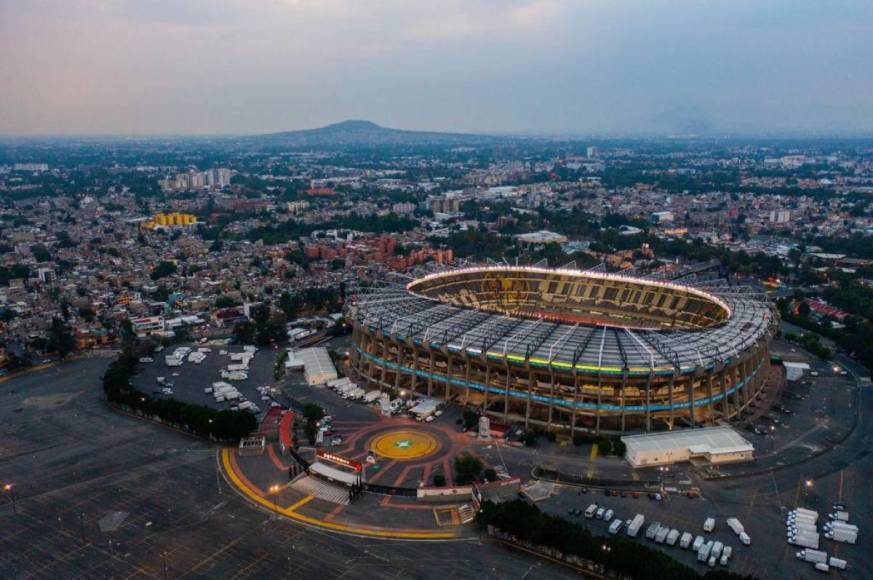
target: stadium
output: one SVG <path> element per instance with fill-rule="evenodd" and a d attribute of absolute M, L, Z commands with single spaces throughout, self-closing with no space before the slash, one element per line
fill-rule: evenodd
<path fill-rule="evenodd" d="M 347 317 L 353 324 L 352 364 L 362 378 L 383 389 L 412 392 L 477 407 L 494 420 L 573 434 L 579 431 L 612 432 L 644 431 L 707 424 L 735 417 L 748 407 L 765 383 L 769 362 L 769 343 L 778 325 L 778 314 L 763 294 L 721 279 L 691 276 L 670 280 L 612 274 L 601 271 L 531 266 L 487 265 L 452 269 L 358 291 L 347 304 Z"/>

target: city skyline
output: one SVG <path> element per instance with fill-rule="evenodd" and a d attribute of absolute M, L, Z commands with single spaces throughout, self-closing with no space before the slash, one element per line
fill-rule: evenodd
<path fill-rule="evenodd" d="M 203 2 L 63 2 L 52 0 L 28 3 L 0 1 L 0 50 L 9 57 L 0 66 L 6 87 L 0 97 L 0 135 L 164 135 L 257 134 L 319 127 L 347 119 L 367 119 L 391 128 L 493 134 L 580 135 L 868 135 L 873 133 L 873 103 L 862 95 L 873 93 L 873 74 L 865 64 L 873 57 L 873 46 L 864 40 L 873 22 L 873 10 L 865 2 L 849 1 L 827 6 L 811 2 L 622 2 L 480 1 L 434 6 L 418 2 L 372 4 L 365 8 L 347 1 Z"/>

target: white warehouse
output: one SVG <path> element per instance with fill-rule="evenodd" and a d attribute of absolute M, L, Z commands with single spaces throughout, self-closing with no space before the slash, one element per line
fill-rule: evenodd
<path fill-rule="evenodd" d="M 302 361 L 304 369 L 304 377 L 308 385 L 313 385 L 324 384 L 331 380 L 337 379 L 338 374 L 326 348 L 305 348 L 289 354 L 289 358 L 298 361 Z"/>
<path fill-rule="evenodd" d="M 620 437 L 626 447 L 625 458 L 634 468 L 665 465 L 681 462 L 698 460 L 714 464 L 749 461 L 754 460 L 754 446 L 737 432 L 729 427 L 723 426 L 705 428 L 689 429 Z"/>

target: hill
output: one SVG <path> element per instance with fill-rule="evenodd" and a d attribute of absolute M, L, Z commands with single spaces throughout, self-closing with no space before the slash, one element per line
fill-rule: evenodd
<path fill-rule="evenodd" d="M 314 129 L 291 131 L 254 136 L 246 139 L 265 145 L 276 145 L 290 147 L 331 147 L 354 146 L 402 146 L 425 145 L 454 146 L 468 146 L 505 141 L 506 137 L 482 135 L 404 130 L 383 127 L 372 122 L 363 120 L 349 120 Z"/>

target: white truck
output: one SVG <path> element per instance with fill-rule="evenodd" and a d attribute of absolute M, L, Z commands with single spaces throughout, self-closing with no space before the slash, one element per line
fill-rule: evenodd
<path fill-rule="evenodd" d="M 381 395 L 381 391 L 377 390 L 368 391 L 364 397 L 364 402 L 368 404 L 372 404 L 379 399 Z"/>
<path fill-rule="evenodd" d="M 737 535 L 745 531 L 744 527 L 740 521 L 734 517 L 730 517 L 732 518 L 727 518 L 726 522 L 729 528 Z"/>
<path fill-rule="evenodd" d="M 344 397 L 345 395 L 353 390 L 358 388 L 356 384 L 349 381 L 350 382 L 339 384 L 336 388 L 336 392 L 340 395 Z"/>
<path fill-rule="evenodd" d="M 627 535 L 632 538 L 635 538 L 644 524 L 646 518 L 641 514 L 636 514 L 632 520 L 626 531 Z"/>
<path fill-rule="evenodd" d="M 804 548 L 818 549 L 820 544 L 820 539 L 818 534 L 811 535 L 803 534 L 799 534 L 790 541 L 794 544 Z"/>
<path fill-rule="evenodd" d="M 827 562 L 828 557 L 825 552 L 815 549 L 805 549 L 796 553 L 797 559 L 808 562 L 814 563 Z"/>
<path fill-rule="evenodd" d="M 699 548 L 697 555 L 698 562 L 706 562 L 709 560 L 712 547 L 714 542 L 712 541 L 708 541 Z"/>
<path fill-rule="evenodd" d="M 607 532 L 611 535 L 616 535 L 619 531 L 623 524 L 623 522 L 620 518 L 616 518 L 610 525 Z"/>
<path fill-rule="evenodd" d="M 841 570 L 845 570 L 847 567 L 847 561 L 836 557 L 830 557 L 828 561 L 829 566 Z"/>
<path fill-rule="evenodd" d="M 715 519 L 710 517 L 705 519 L 703 526 L 703 530 L 708 533 L 713 531 L 715 526 Z"/>
<path fill-rule="evenodd" d="M 327 383 L 328 387 L 334 390 L 338 391 L 344 386 L 352 383 L 351 379 L 347 377 L 343 377 L 338 379 L 332 380 Z"/>
<path fill-rule="evenodd" d="M 366 391 L 358 386 L 347 393 L 345 397 L 350 400 L 360 400 L 366 395 Z"/>
<path fill-rule="evenodd" d="M 170 355 L 165 356 L 165 362 L 166 366 L 171 367 L 177 367 L 182 366 L 182 360 L 174 356 Z"/>
<path fill-rule="evenodd" d="M 857 533 L 847 532 L 838 530 L 834 532 L 827 532 L 825 535 L 826 538 L 837 542 L 852 544 L 857 544 Z"/>
<path fill-rule="evenodd" d="M 671 529 L 667 535 L 666 540 L 666 544 L 670 546 L 675 546 L 680 536 L 680 532 L 676 529 Z"/>
<path fill-rule="evenodd" d="M 740 541 L 743 545 L 748 546 L 751 544 L 751 540 L 749 535 L 745 532 L 741 532 L 738 536 L 738 537 Z"/>
<path fill-rule="evenodd" d="M 825 537 L 834 541 L 852 544 L 856 544 L 858 533 L 857 529 L 838 527 L 832 529 L 826 530 Z"/>
<path fill-rule="evenodd" d="M 665 543 L 667 537 L 670 531 L 670 530 L 667 526 L 663 526 L 659 528 L 659 529 L 655 537 L 655 542 L 659 544 Z"/>
<path fill-rule="evenodd" d="M 830 522 L 824 525 L 825 530 L 831 530 L 842 529 L 842 530 L 858 532 L 859 530 L 858 526 L 854 524 L 850 524 L 846 522 L 838 521 Z"/>
<path fill-rule="evenodd" d="M 679 542 L 680 548 L 685 549 L 689 548 L 693 540 L 693 535 L 688 532 L 684 532 L 681 536 Z"/>
<path fill-rule="evenodd" d="M 849 512 L 845 511 L 836 511 L 828 515 L 831 520 L 839 521 L 848 522 L 849 518 Z"/>
<path fill-rule="evenodd" d="M 585 516 L 588 520 L 589 519 L 593 518 L 598 508 L 597 504 L 591 504 L 586 508 L 585 512 Z"/>
<path fill-rule="evenodd" d="M 711 556 L 712 556 L 718 559 L 721 555 L 723 547 L 724 547 L 723 543 L 719 541 L 715 541 L 712 548 L 711 552 Z"/>
<path fill-rule="evenodd" d="M 802 522 L 811 524 L 815 525 L 817 522 L 817 518 L 815 518 L 806 514 L 800 514 L 798 515 L 790 515 L 788 519 L 787 518 L 787 523 L 798 523 Z"/>
<path fill-rule="evenodd" d="M 647 528 L 645 535 L 646 539 L 654 540 L 661 526 L 661 524 L 657 521 L 650 524 Z"/>
<path fill-rule="evenodd" d="M 705 540 L 703 536 L 697 535 L 699 536 L 696 536 L 691 546 L 691 549 L 696 552 L 698 552 L 705 542 Z"/>
<path fill-rule="evenodd" d="M 817 511 L 807 509 L 805 508 L 799 507 L 791 511 L 788 515 L 793 515 L 798 517 L 802 516 L 811 517 L 815 521 L 817 521 L 819 515 Z"/>
<path fill-rule="evenodd" d="M 791 532 L 795 533 L 808 532 L 817 533 L 817 529 L 815 525 L 810 524 L 806 523 L 801 523 L 792 525 L 788 528 Z"/>

